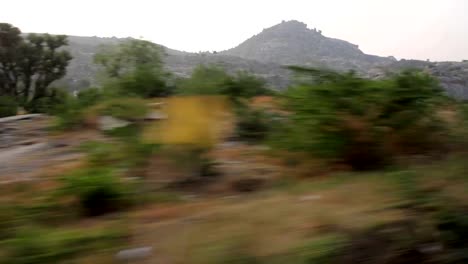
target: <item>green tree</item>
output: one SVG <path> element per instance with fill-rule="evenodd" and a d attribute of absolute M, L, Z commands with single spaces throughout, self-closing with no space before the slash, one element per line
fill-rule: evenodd
<path fill-rule="evenodd" d="M 198 65 L 193 71 L 190 78 L 184 79 L 179 80 L 177 85 L 179 94 L 190 95 L 222 95 L 228 84 L 232 82 L 232 77 L 230 76 L 222 69 L 213 65 Z"/>
<path fill-rule="evenodd" d="M 230 79 L 230 82 L 227 83 L 224 88 L 223 93 L 233 98 L 243 97 L 244 98 L 250 98 L 255 96 L 262 95 L 271 94 L 270 90 L 266 88 L 266 84 L 264 80 L 260 78 L 245 71 L 239 71 L 237 75 Z"/>
<path fill-rule="evenodd" d="M 166 83 L 169 74 L 164 71 L 162 58 L 164 51 L 162 47 L 148 41 L 138 40 L 131 40 L 115 46 L 102 47 L 101 51 L 95 55 L 94 61 L 103 68 L 105 75 L 108 79 L 106 87 L 113 89 L 119 95 L 134 95 L 146 97 L 166 96 L 171 93 L 170 88 Z"/>
<path fill-rule="evenodd" d="M 22 44 L 21 31 L 17 28 L 9 24 L 4 23 L 0 23 L 0 95 L 15 97 L 18 91 L 17 88 L 19 80 L 20 74 L 17 64 L 19 57 L 18 47 Z"/>
<path fill-rule="evenodd" d="M 235 76 L 231 76 L 222 69 L 214 65 L 199 65 L 194 69 L 190 78 L 179 80 L 178 87 L 179 93 L 193 95 L 224 95 L 228 96 L 232 99 L 247 98 L 259 95 L 263 95 L 272 93 L 265 86 L 265 81 L 247 72 L 243 71 L 238 72 Z"/>
<path fill-rule="evenodd" d="M 51 92 L 49 88 L 53 82 L 63 77 L 66 73 L 66 68 L 71 58 L 69 52 L 60 48 L 67 45 L 67 36 L 60 35 L 54 36 L 47 34 L 30 34 L 23 38 L 19 29 L 9 24 L 4 23 L 0 23 L 0 95 L 6 95 L 14 97 L 20 102 L 25 104 L 38 99 L 49 96 Z"/>

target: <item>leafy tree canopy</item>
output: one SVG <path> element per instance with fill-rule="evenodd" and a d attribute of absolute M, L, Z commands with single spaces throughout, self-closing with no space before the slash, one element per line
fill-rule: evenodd
<path fill-rule="evenodd" d="M 162 58 L 164 51 L 162 47 L 151 42 L 140 40 L 131 40 L 116 46 L 103 47 L 99 53 L 95 55 L 94 59 L 96 63 L 102 67 L 108 80 L 106 87 L 111 89 L 119 95 L 133 95 L 145 97 L 151 97 L 166 96 L 171 93 L 171 87 L 167 86 L 168 73 L 164 71 Z"/>
<path fill-rule="evenodd" d="M 26 104 L 31 101 L 50 96 L 51 92 L 49 88 L 53 82 L 63 77 L 66 73 L 66 68 L 69 62 L 72 58 L 68 51 L 61 49 L 68 44 L 66 36 L 62 35 L 55 36 L 47 34 L 30 34 L 25 37 L 21 37 L 21 32 L 18 28 L 6 23 L 0 23 L 0 95 L 11 96 L 21 103 Z"/>

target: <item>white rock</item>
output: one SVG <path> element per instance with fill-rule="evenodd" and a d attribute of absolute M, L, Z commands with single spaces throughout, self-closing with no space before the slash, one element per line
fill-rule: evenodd
<path fill-rule="evenodd" d="M 119 251 L 115 256 L 115 257 L 118 261 L 125 262 L 129 262 L 139 260 L 146 258 L 147 258 L 151 255 L 152 251 L 152 247 L 141 247 L 137 248 L 129 249 Z"/>
<path fill-rule="evenodd" d="M 99 127 L 99 129 L 105 131 L 112 130 L 116 128 L 124 127 L 130 124 L 130 122 L 112 117 L 113 116 L 101 116 L 98 121 Z"/>
<path fill-rule="evenodd" d="M 303 196 L 299 198 L 299 201 L 303 202 L 308 201 L 319 200 L 323 197 L 320 195 L 305 195 L 307 196 Z"/>

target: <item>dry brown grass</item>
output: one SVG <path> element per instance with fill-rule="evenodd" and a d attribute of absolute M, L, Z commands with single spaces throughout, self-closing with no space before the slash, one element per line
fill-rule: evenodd
<path fill-rule="evenodd" d="M 262 192 L 251 196 L 237 197 L 228 199 L 220 198 L 188 203 L 179 205 L 159 206 L 144 208 L 132 216 L 137 227 L 135 234 L 135 245 L 151 245 L 159 254 L 150 263 L 209 263 L 215 256 L 239 241 L 245 242 L 256 255 L 265 256 L 288 252 L 312 237 L 320 236 L 323 232 L 362 229 L 370 226 L 403 218 L 402 212 L 395 210 L 380 210 L 396 199 L 390 189 L 384 189 L 378 181 L 363 179 L 355 182 L 347 181 L 332 188 L 313 190 L 309 193 L 293 193 L 282 190 Z M 320 198 L 307 200 L 308 195 Z"/>

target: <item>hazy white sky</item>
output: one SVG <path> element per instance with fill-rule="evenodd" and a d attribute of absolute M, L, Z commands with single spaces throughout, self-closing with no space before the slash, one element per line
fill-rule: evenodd
<path fill-rule="evenodd" d="M 286 20 L 296 19 L 305 23 L 310 27 L 321 29 L 326 36 L 343 39 L 358 45 L 365 53 L 402 58 L 428 59 L 435 60 L 457 60 L 468 59 L 468 0 L 229 0 L 44 0 L 0 0 L 0 22 L 12 23 L 24 32 L 44 32 L 74 35 L 93 36 L 141 37 L 175 49 L 190 51 L 222 50 L 230 48 L 266 28 Z"/>

